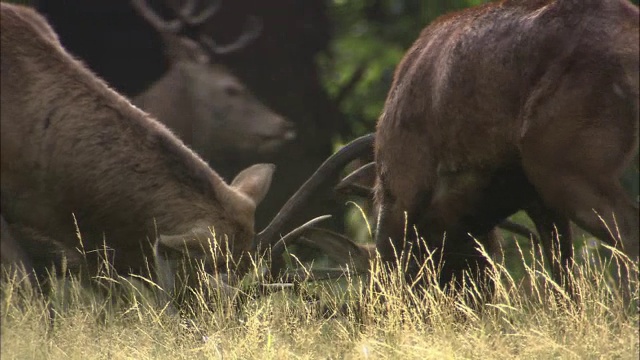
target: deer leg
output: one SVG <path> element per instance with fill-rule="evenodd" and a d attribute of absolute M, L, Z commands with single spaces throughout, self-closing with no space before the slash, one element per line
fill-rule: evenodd
<path fill-rule="evenodd" d="M 530 129 L 523 139 L 521 146 L 522 164 L 529 180 L 535 187 L 546 207 L 570 219 L 593 235 L 623 251 L 633 260 L 637 260 L 639 256 L 639 228 L 638 205 L 624 191 L 619 181 L 619 177 L 631 159 L 635 144 L 625 135 L 613 128 L 587 128 L 571 127 L 571 120 L 562 123 L 554 122 L 555 127 L 538 126 Z M 623 269 L 621 281 L 623 289 L 622 296 L 627 297 L 628 284 L 627 271 Z M 571 141 L 562 136 L 568 133 L 572 134 Z"/>
<path fill-rule="evenodd" d="M 571 282 L 570 272 L 573 265 L 573 236 L 569 219 L 553 210 L 546 207 L 541 200 L 535 200 L 525 208 L 526 213 L 533 220 L 539 235 L 539 242 L 536 246 L 541 246 L 544 257 L 551 268 L 553 278 L 555 282 L 564 286 L 570 294 L 574 294 Z"/>
<path fill-rule="evenodd" d="M 376 244 L 376 248 L 383 263 L 394 266 L 400 256 L 405 250 L 405 241 L 407 234 L 405 232 L 405 211 L 394 211 L 393 207 L 382 205 L 379 210 L 377 223 Z"/>
<path fill-rule="evenodd" d="M 624 192 L 620 184 L 615 181 L 613 177 L 607 178 L 597 176 L 598 168 L 591 169 L 593 176 L 586 176 L 560 169 L 541 166 L 537 164 L 534 171 L 532 166 L 528 166 L 531 176 L 531 181 L 538 189 L 548 207 L 553 209 L 558 213 L 570 218 L 583 228 L 602 240 L 622 250 L 633 259 L 638 259 L 639 234 L 638 207 Z"/>
<path fill-rule="evenodd" d="M 492 294 L 494 285 L 486 270 L 490 261 L 479 250 L 476 240 L 482 244 L 489 255 L 494 257 L 500 250 L 494 226 L 508 214 L 514 205 L 501 200 L 504 204 L 496 205 L 495 196 L 501 186 L 494 185 L 493 176 L 495 172 L 484 169 L 479 170 L 445 174 L 439 177 L 427 211 L 418 228 L 425 234 L 431 250 L 441 251 L 442 262 L 439 283 L 445 288 L 453 283 L 454 288 L 460 289 L 467 280 L 473 280 L 484 298 Z"/>
<path fill-rule="evenodd" d="M 524 117 L 520 146 L 522 165 L 528 179 L 534 186 L 547 207 L 568 218 L 598 238 L 624 251 L 635 260 L 639 255 L 639 228 L 638 205 L 624 191 L 619 180 L 625 170 L 633 160 L 638 148 L 637 121 L 638 115 L 637 96 L 627 97 L 613 91 L 601 91 L 596 97 L 589 86 L 581 82 L 582 78 L 570 72 L 558 79 L 553 89 L 540 88 L 529 100 Z"/>

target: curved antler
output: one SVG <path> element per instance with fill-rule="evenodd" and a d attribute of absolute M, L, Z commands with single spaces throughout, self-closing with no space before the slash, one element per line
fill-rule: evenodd
<path fill-rule="evenodd" d="M 315 247 L 323 251 L 331 259 L 337 263 L 342 264 L 348 264 L 353 263 L 357 271 L 366 271 L 369 265 L 369 261 L 375 257 L 375 244 L 371 243 L 363 244 L 356 243 L 352 240 L 344 235 L 332 231 L 327 229 L 313 227 L 305 235 L 301 237 L 299 241 L 307 245 Z"/>
<path fill-rule="evenodd" d="M 255 236 L 254 249 L 264 249 L 269 248 L 275 244 L 279 239 L 278 235 L 285 225 L 293 213 L 297 212 L 300 208 L 306 204 L 312 194 L 316 191 L 330 178 L 337 176 L 340 170 L 350 162 L 365 153 L 373 151 L 374 134 L 369 134 L 353 140 L 327 159 L 284 205 L 268 226 Z"/>
<path fill-rule="evenodd" d="M 508 219 L 506 219 L 497 225 L 500 229 L 506 230 L 518 235 L 531 239 L 535 243 L 539 245 L 540 241 L 537 235 L 527 227 L 523 225 L 514 222 Z"/>
<path fill-rule="evenodd" d="M 375 179 L 375 162 L 370 162 L 357 169 L 342 179 L 334 188 L 336 192 L 347 195 L 353 195 L 371 199 L 373 196 L 373 191 L 372 187 Z"/>
<path fill-rule="evenodd" d="M 375 258 L 375 244 L 371 243 L 363 244 L 358 244 L 347 237 L 341 234 L 323 228 L 311 227 L 304 231 L 304 235 L 290 239 L 278 241 L 273 247 L 271 251 L 271 259 L 270 274 L 281 280 L 289 274 L 290 270 L 285 270 L 285 264 L 282 256 L 286 250 L 286 246 L 292 244 L 299 244 L 316 248 L 325 253 L 331 260 L 340 265 L 352 265 L 353 267 L 350 272 L 355 275 L 368 272 L 369 266 L 369 261 Z M 315 277 L 317 274 L 316 269 L 304 270 L 309 272 L 308 276 Z M 345 269 L 342 269 L 343 276 Z"/>

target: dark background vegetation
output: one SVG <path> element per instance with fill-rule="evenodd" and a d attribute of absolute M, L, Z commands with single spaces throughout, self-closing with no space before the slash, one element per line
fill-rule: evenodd
<path fill-rule="evenodd" d="M 272 190 L 258 214 L 258 228 L 262 227 L 288 197 L 337 146 L 359 135 L 373 131 L 391 81 L 394 68 L 424 26 L 441 14 L 486 2 L 481 0 L 225 0 L 214 24 L 208 29 L 214 38 L 222 42 L 231 39 L 239 33 L 248 15 L 255 15 L 263 20 L 263 31 L 259 38 L 241 51 L 216 59 L 230 68 L 264 102 L 297 124 L 299 136 L 296 141 L 276 158 L 269 160 L 278 166 Z M 133 96 L 141 92 L 167 69 L 158 35 L 134 12 L 127 0 L 26 0 L 48 17 L 67 49 L 84 60 L 87 65 L 124 95 Z M 298 222 L 328 212 L 340 214 L 344 209 L 344 199 L 338 199 L 327 189 L 299 215 Z M 626 185 L 637 199 L 638 193 L 638 169 L 625 179 Z M 334 217 L 334 227 L 342 228 L 342 216 Z M 237 164 L 239 169 L 250 164 Z M 222 174 L 228 179 L 234 174 Z"/>

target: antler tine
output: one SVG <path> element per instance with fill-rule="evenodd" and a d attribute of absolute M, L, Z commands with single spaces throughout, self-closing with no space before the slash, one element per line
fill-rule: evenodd
<path fill-rule="evenodd" d="M 363 183 L 372 183 L 375 178 L 375 164 L 373 161 L 362 166 L 345 177 L 333 188 L 337 193 L 341 193 L 347 195 L 353 195 L 364 198 L 373 198 L 373 188 L 367 185 L 363 185 Z"/>
<path fill-rule="evenodd" d="M 163 18 L 155 11 L 151 7 L 146 0 L 130 0 L 133 6 L 148 22 L 160 32 L 179 33 L 185 25 L 194 26 L 200 25 L 206 21 L 218 11 L 222 3 L 221 0 L 214 1 L 204 9 L 197 13 L 197 0 L 189 0 L 185 2 L 184 6 L 178 8 L 172 4 L 167 4 L 176 14 L 177 19 L 168 20 Z"/>
<path fill-rule="evenodd" d="M 295 243 L 313 247 L 322 251 L 331 259 L 337 263 L 342 264 L 347 264 L 352 263 L 357 271 L 366 271 L 370 259 L 374 258 L 374 254 L 375 248 L 370 245 L 359 245 L 346 236 L 327 229 L 310 226 L 304 230 L 304 233 L 294 237 L 279 241 L 271 248 L 271 264 L 270 271 L 271 275 L 276 276 L 281 275 L 285 268 L 285 264 L 282 257 L 286 250 L 287 245 Z M 307 236 L 310 232 L 312 236 Z"/>
<path fill-rule="evenodd" d="M 177 19 L 169 20 L 164 19 L 160 16 L 151 8 L 146 0 L 131 0 L 131 3 L 141 16 L 153 26 L 156 30 L 160 32 L 177 33 L 182 29 L 183 25 L 181 19 Z"/>
<path fill-rule="evenodd" d="M 311 228 L 318 223 L 331 217 L 331 215 L 323 215 L 313 219 L 298 227 L 279 239 L 274 245 L 272 249 L 272 255 L 275 254 L 281 255 L 285 248 L 290 242 L 294 241 L 299 238 L 302 234 Z"/>
<path fill-rule="evenodd" d="M 272 276 L 276 276 L 281 273 L 285 266 L 282 256 L 286 250 L 286 247 L 291 243 L 298 241 L 301 235 L 314 225 L 322 221 L 331 217 L 331 215 L 324 215 L 315 218 L 298 227 L 282 237 L 275 243 L 271 249 L 271 256 L 270 273 Z"/>
<path fill-rule="evenodd" d="M 199 39 L 201 43 L 207 46 L 212 53 L 219 55 L 228 54 L 244 47 L 253 40 L 258 37 L 263 27 L 263 22 L 255 16 L 250 16 L 243 32 L 238 38 L 237 40 L 229 44 L 223 45 L 218 44 L 209 37 L 205 35 L 201 35 Z"/>
<path fill-rule="evenodd" d="M 324 185 L 338 173 L 349 162 L 365 153 L 373 151 L 374 134 L 368 134 L 352 141 L 337 152 L 330 156 L 316 171 L 296 192 L 282 207 L 276 216 L 274 217 L 269 225 L 256 235 L 254 242 L 254 249 L 261 249 L 262 251 L 274 245 L 278 240 L 277 235 L 287 223 L 289 219 L 295 212 L 300 210 L 304 205 L 319 188 Z"/>
<path fill-rule="evenodd" d="M 348 237 L 324 228 L 313 227 L 300 238 L 300 242 L 317 248 L 323 251 L 330 258 L 338 263 L 347 264 L 351 262 L 358 271 L 365 271 L 368 269 L 369 260 L 375 258 L 375 244 L 371 243 L 365 244 L 358 244 Z"/>
<path fill-rule="evenodd" d="M 214 1 L 204 9 L 198 13 L 194 13 L 197 7 L 196 4 L 196 0 L 188 0 L 183 7 L 177 10 L 178 17 L 185 23 L 193 26 L 202 24 L 215 14 L 219 9 L 222 3 L 221 0 Z"/>

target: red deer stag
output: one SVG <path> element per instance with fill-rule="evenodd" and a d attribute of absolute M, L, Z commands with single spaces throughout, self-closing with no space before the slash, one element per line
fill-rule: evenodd
<path fill-rule="evenodd" d="M 639 20 L 637 7 L 625 0 L 503 0 L 443 16 L 425 28 L 399 65 L 377 126 L 375 150 L 376 172 L 375 196 L 379 214 L 376 241 L 381 258 L 392 266 L 401 252 L 410 257 L 407 277 L 412 278 L 424 260 L 425 250 L 436 251 L 442 259 L 441 285 L 460 282 L 467 270 L 476 278 L 487 265 L 470 234 L 482 238 L 502 220 L 519 209 L 524 209 L 535 222 L 547 259 L 554 258 L 556 248 L 559 261 L 552 261 L 554 278 L 562 282 L 572 263 L 571 220 L 600 239 L 623 250 L 632 258 L 639 258 L 638 207 L 623 191 L 618 179 L 638 151 Z M 414 231 L 405 232 L 405 220 L 425 241 L 418 241 Z"/>
<path fill-rule="evenodd" d="M 300 201 L 292 198 L 265 231 L 254 237 L 254 211 L 269 187 L 274 167 L 268 164 L 254 165 L 243 171 L 228 185 L 202 160 L 161 124 L 129 103 L 65 51 L 44 18 L 30 8 L 3 3 L 0 8 L 1 70 L 0 115 L 1 132 L 0 181 L 2 217 L 9 225 L 2 224 L 2 244 L 16 245 L 27 255 L 4 259 L 2 263 L 28 260 L 40 276 L 49 265 L 69 259 L 69 268 L 74 269 L 79 243 L 76 229 L 81 233 L 83 247 L 88 257 L 86 263 L 92 271 L 97 250 L 106 245 L 110 262 L 118 273 L 146 274 L 146 258 L 153 258 L 155 254 L 181 254 L 203 260 L 208 269 L 219 273 L 231 269 L 240 274 L 247 269 L 240 262 L 250 252 L 275 244 L 291 213 L 297 211 L 328 175 L 327 171 L 335 173 L 349 151 L 348 146 L 316 173 L 297 194 Z M 212 228 L 225 255 L 215 260 L 208 251 Z M 166 274 L 173 269 L 158 269 L 157 273 Z"/>
<path fill-rule="evenodd" d="M 249 25 L 234 43 L 219 46 L 208 36 L 200 33 L 201 27 L 214 16 L 221 4 L 220 0 L 197 12 L 197 2 L 193 0 L 186 1 L 181 8 L 175 10 L 176 20 L 164 20 L 150 7 L 146 0 L 131 0 L 132 4 L 139 14 L 161 34 L 170 64 L 170 69 L 144 92 L 136 97 L 133 102 L 172 130 L 175 134 L 208 162 L 218 167 L 243 159 L 263 158 L 273 154 L 296 136 L 293 124 L 271 110 L 254 97 L 229 70 L 213 62 L 214 57 L 238 51 L 259 35 L 261 29 L 260 22 L 252 17 Z M 197 42 L 181 35 L 190 31 L 199 33 Z M 177 5 L 172 2 L 168 6 Z"/>

